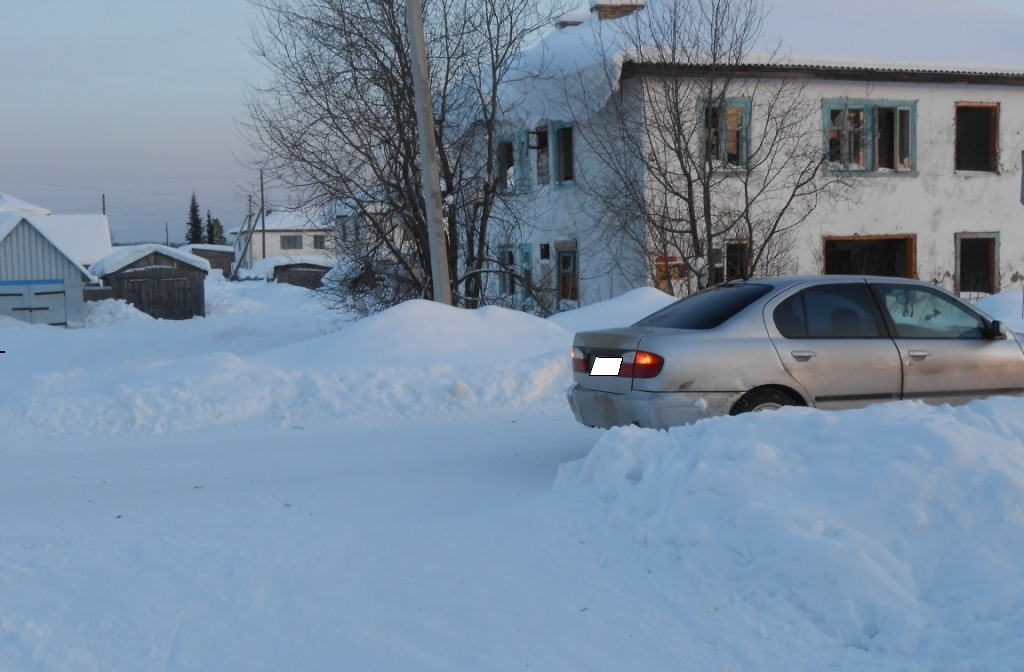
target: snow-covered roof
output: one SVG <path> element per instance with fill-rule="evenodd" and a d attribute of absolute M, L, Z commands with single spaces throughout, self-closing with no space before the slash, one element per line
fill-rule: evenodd
<path fill-rule="evenodd" d="M 107 255 L 112 251 L 111 237 L 108 218 L 104 215 L 50 215 L 46 216 L 29 216 L 38 229 L 42 231 L 70 257 L 78 263 L 86 267 Z"/>
<path fill-rule="evenodd" d="M 1024 16 L 969 0 L 860 0 L 856 3 L 798 0 L 764 0 L 765 16 L 761 39 L 747 59 L 754 66 L 769 62 L 765 54 L 778 54 L 770 61 L 785 67 L 852 69 L 885 73 L 926 73 L 946 75 L 1011 75 L 1024 77 Z M 623 63 L 637 59 L 634 42 L 628 36 L 629 28 L 654 18 L 675 0 L 647 0 L 646 7 L 624 18 L 601 21 L 585 7 L 603 0 L 591 0 L 569 14 L 565 27 L 549 32 L 538 44 L 525 52 L 518 66 L 526 77 L 508 85 L 502 93 L 515 121 L 529 127 L 543 121 L 584 117 L 600 108 L 617 87 Z M 567 82 L 574 90 L 587 92 L 585 102 L 567 95 Z M 650 53 L 644 60 L 652 62 Z"/>
<path fill-rule="evenodd" d="M 232 253 L 234 252 L 234 247 L 230 245 L 204 244 L 187 244 L 176 248 L 180 251 L 191 254 L 196 250 Z"/>
<path fill-rule="evenodd" d="M 295 211 L 283 210 L 281 211 L 273 211 L 265 216 L 265 229 L 270 230 L 322 230 L 328 228 L 322 221 L 320 217 L 305 211 Z M 257 221 L 254 231 L 261 230 L 264 226 L 262 222 Z"/>
<path fill-rule="evenodd" d="M 61 226 L 52 226 L 48 227 L 39 223 L 52 219 L 53 215 L 32 215 L 19 210 L 0 210 L 0 241 L 7 237 L 19 223 L 24 221 L 38 232 L 80 270 L 84 277 L 90 280 L 96 279 L 87 269 L 85 264 L 81 262 L 83 248 L 74 246 L 75 239 L 73 235 L 54 235 L 55 231 L 60 234 Z M 108 233 L 107 243 L 108 249 L 110 244 Z"/>
<path fill-rule="evenodd" d="M 269 257 L 256 261 L 250 269 L 242 269 L 239 273 L 240 277 L 247 278 L 269 278 L 273 276 L 277 267 L 298 264 L 305 264 L 318 266 L 327 269 L 333 267 L 335 263 L 333 259 L 324 256 L 312 255 L 281 255 Z"/>
<path fill-rule="evenodd" d="M 52 214 L 49 210 L 26 202 L 3 193 L 0 193 L 0 210 L 16 210 L 27 214 L 46 215 Z"/>
<path fill-rule="evenodd" d="M 205 259 L 165 245 L 151 243 L 121 247 L 90 266 L 88 271 L 99 278 L 116 272 L 153 253 L 159 253 L 176 260 L 207 272 L 211 270 L 210 263 Z"/>

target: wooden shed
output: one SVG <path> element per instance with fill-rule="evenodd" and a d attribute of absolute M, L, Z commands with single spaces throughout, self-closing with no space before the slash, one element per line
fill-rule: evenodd
<path fill-rule="evenodd" d="M 124 300 L 143 312 L 156 318 L 180 320 L 205 315 L 205 280 L 210 268 L 209 261 L 164 245 L 146 244 L 121 248 L 90 267 L 90 272 L 111 288 L 112 298 Z"/>
<path fill-rule="evenodd" d="M 226 278 L 230 276 L 235 259 L 235 248 L 229 245 L 199 244 L 188 244 L 178 248 L 180 251 L 195 255 L 205 259 L 209 262 L 212 269 L 220 269 Z"/>
<path fill-rule="evenodd" d="M 277 282 L 291 284 L 310 289 L 321 288 L 323 277 L 331 269 L 325 265 L 306 263 L 281 264 L 275 267 L 273 279 Z"/>
<path fill-rule="evenodd" d="M 84 308 L 83 287 L 95 278 L 63 248 L 39 221 L 52 216 L 43 214 L 31 214 L 17 210 L 0 210 L 0 315 L 30 323 L 72 327 L 84 327 Z"/>

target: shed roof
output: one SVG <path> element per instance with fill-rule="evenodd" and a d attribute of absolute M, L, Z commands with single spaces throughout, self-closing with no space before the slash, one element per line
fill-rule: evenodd
<path fill-rule="evenodd" d="M 17 210 L 27 214 L 50 215 L 50 211 L 46 209 L 15 198 L 0 192 L 0 210 Z"/>
<path fill-rule="evenodd" d="M 0 210 L 0 241 L 4 240 L 18 225 L 23 222 L 32 227 L 72 263 L 89 281 L 96 279 L 79 259 L 79 255 L 71 254 L 58 237 L 54 236 L 52 231 L 44 226 L 40 226 L 38 222 L 52 217 L 47 215 L 30 215 L 20 210 Z"/>
<path fill-rule="evenodd" d="M 211 270 L 210 263 L 205 259 L 162 244 L 142 244 L 116 248 L 118 249 L 90 266 L 88 271 L 99 278 L 116 272 L 153 253 L 158 253 L 207 272 Z"/>

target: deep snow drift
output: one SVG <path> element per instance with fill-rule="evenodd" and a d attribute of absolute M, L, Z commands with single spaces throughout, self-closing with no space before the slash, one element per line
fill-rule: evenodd
<path fill-rule="evenodd" d="M 0 604 L 0 670 L 412 669 L 975 670 L 1024 668 L 1024 399 L 993 398 L 953 409 L 902 401 L 844 413 L 794 408 L 737 418 L 717 418 L 665 432 L 632 428 L 589 430 L 575 424 L 565 402 L 572 331 L 628 324 L 672 301 L 651 288 L 547 320 L 496 308 L 471 312 L 415 301 L 358 322 L 324 311 L 312 293 L 289 285 L 208 281 L 208 318 L 181 322 L 154 321 L 121 302 L 91 304 L 85 330 L 0 324 Z M 1024 325 L 1020 290 L 982 300 L 980 307 L 1018 329 Z"/>

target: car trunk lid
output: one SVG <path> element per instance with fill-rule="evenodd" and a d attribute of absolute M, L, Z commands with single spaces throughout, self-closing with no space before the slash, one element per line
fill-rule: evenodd
<path fill-rule="evenodd" d="M 584 358 L 586 371 L 573 371 L 573 378 L 582 388 L 614 393 L 626 393 L 632 389 L 632 377 L 614 375 L 616 364 L 621 362 L 624 357 L 630 363 L 644 335 L 671 330 L 629 327 L 625 328 L 576 333 L 573 344 L 575 348 Z M 603 369 L 607 375 L 600 375 Z"/>

